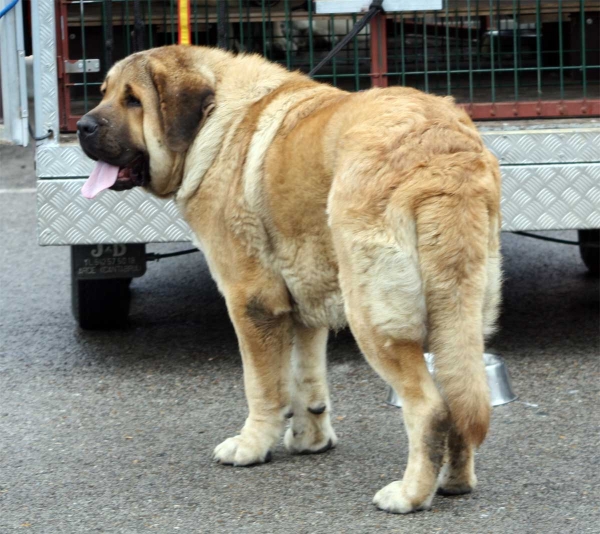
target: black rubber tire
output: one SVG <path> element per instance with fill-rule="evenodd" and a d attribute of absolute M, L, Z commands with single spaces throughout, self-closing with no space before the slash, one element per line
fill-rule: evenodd
<path fill-rule="evenodd" d="M 130 306 L 130 278 L 112 279 L 78 280 L 73 276 L 72 283 L 72 304 L 73 314 L 80 327 L 85 330 L 99 330 L 124 328 L 127 324 Z"/>
<path fill-rule="evenodd" d="M 581 246 L 584 245 L 595 245 L 597 248 L 600 243 L 600 229 L 587 229 L 578 231 L 580 247 L 579 246 L 581 258 L 591 274 L 597 277 L 600 276 L 600 249 L 591 247 Z"/>

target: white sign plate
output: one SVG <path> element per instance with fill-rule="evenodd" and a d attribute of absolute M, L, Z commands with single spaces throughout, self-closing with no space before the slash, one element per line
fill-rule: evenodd
<path fill-rule="evenodd" d="M 366 12 L 371 4 L 371 0 L 316 0 L 316 14 L 322 14 L 355 13 Z M 388 12 L 411 11 L 425 11 L 438 10 L 442 9 L 443 0 L 384 0 L 383 5 L 383 9 Z"/>

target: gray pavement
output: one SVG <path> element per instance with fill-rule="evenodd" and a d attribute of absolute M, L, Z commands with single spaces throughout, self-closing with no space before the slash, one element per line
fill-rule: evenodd
<path fill-rule="evenodd" d="M 346 532 L 451 533 L 569 533 L 600 532 L 599 282 L 587 276 L 575 248 L 504 235 L 505 277 L 502 329 L 490 346 L 505 357 L 520 401 L 494 409 L 491 434 L 477 455 L 479 488 L 470 496 L 435 498 L 432 511 L 403 517 L 377 511 L 370 502 L 377 489 L 402 476 L 408 444 L 401 422 L 401 410 L 384 405 L 385 386 L 364 361 L 347 331 L 330 339 L 330 377 L 339 447 L 323 455 L 292 457 L 279 446 L 270 465 L 239 469 L 212 464 L 212 448 L 241 427 L 246 414 L 237 344 L 224 306 L 199 253 L 149 265 L 147 275 L 134 281 L 131 325 L 127 330 L 91 333 L 78 330 L 70 312 L 69 252 L 66 248 L 39 248 L 36 243 L 35 195 L 26 190 L 34 185 L 30 152 L 0 145 L 0 532 L 65 533 L 211 532 L 304 533 Z M 150 246 L 153 251 L 178 248 L 174 245 Z"/>

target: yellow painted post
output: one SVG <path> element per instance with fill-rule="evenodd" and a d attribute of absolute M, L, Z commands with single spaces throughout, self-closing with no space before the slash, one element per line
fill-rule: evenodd
<path fill-rule="evenodd" d="M 181 45 L 191 45 L 191 31 L 190 0 L 178 0 L 178 43 Z"/>

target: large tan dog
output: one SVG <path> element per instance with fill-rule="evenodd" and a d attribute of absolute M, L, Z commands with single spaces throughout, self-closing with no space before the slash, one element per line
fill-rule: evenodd
<path fill-rule="evenodd" d="M 336 445 L 337 439 L 330 421 L 331 405 L 326 378 L 325 350 L 328 330 L 349 325 L 369 363 L 401 395 L 410 448 L 405 476 L 376 493 L 374 504 L 390 512 L 403 513 L 429 508 L 435 493 L 456 494 L 471 491 L 475 485 L 473 449 L 483 442 L 489 425 L 490 403 L 483 360 L 484 335 L 493 329 L 499 301 L 500 277 L 499 234 L 500 175 L 497 162 L 484 146 L 470 118 L 447 98 L 434 97 L 408 88 L 375 89 L 359 93 L 347 93 L 272 64 L 257 56 L 238 56 L 216 49 L 172 46 L 135 54 L 113 66 L 102 87 L 103 101 L 79 122 L 80 143 L 87 154 L 100 162 L 85 187 L 87 197 L 107 188 L 125 189 L 139 184 L 160 197 L 174 196 L 192 230 L 223 296 L 239 339 L 249 413 L 241 433 L 224 441 L 214 451 L 216 461 L 241 467 L 267 461 L 290 418 L 283 443 L 291 453 L 320 453 Z M 436 356 L 437 387 L 427 370 L 423 355 L 425 342 Z"/>

